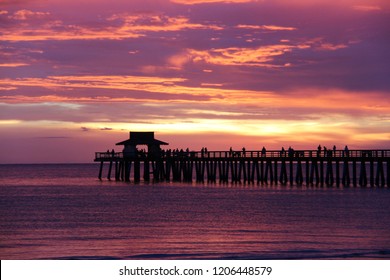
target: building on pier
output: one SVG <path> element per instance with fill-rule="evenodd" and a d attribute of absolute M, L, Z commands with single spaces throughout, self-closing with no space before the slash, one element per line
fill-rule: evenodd
<path fill-rule="evenodd" d="M 140 145 L 146 145 L 148 149 L 148 157 L 159 157 L 161 153 L 160 145 L 168 145 L 168 143 L 158 140 L 154 138 L 154 132 L 130 132 L 130 135 L 129 139 L 116 143 L 116 145 L 124 145 L 123 152 L 123 158 L 134 158 L 139 156 L 137 146 Z"/>

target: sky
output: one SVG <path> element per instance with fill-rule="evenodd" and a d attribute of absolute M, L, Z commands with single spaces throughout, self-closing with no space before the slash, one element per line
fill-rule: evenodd
<path fill-rule="evenodd" d="M 268 150 L 291 146 L 296 149 L 315 149 L 319 144 L 342 149 L 346 144 L 351 149 L 390 149 L 390 1 L 385 0 L 113 0 L 0 0 L 0 163 L 38 163 L 93 162 L 94 152 L 121 148 L 114 144 L 129 138 L 129 131 L 154 131 L 157 139 L 170 143 L 167 148 L 222 150 L 235 149 L 260 150 L 264 145 Z"/>

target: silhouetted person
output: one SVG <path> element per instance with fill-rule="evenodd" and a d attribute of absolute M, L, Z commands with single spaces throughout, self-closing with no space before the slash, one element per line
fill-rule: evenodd
<path fill-rule="evenodd" d="M 344 150 L 346 158 L 347 157 L 349 156 L 349 151 L 348 146 L 345 146 Z"/>
<path fill-rule="evenodd" d="M 293 157 L 294 151 L 292 147 L 291 149 L 291 145 L 288 150 L 288 155 L 289 157 Z"/>
<path fill-rule="evenodd" d="M 265 157 L 266 155 L 266 149 L 263 145 L 262 152 L 261 150 L 262 157 Z"/>

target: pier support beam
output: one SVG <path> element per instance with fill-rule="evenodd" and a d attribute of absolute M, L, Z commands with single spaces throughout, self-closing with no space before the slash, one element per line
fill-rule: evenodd
<path fill-rule="evenodd" d="M 282 185 L 286 185 L 288 181 L 287 170 L 286 165 L 286 161 L 283 159 L 282 158 L 281 165 L 281 171 L 279 180 Z"/>
<path fill-rule="evenodd" d="M 379 187 L 384 187 L 386 182 L 385 183 L 385 179 L 383 167 L 383 161 L 381 160 L 380 159 L 377 163 L 377 167 L 376 176 L 375 185 Z"/>
<path fill-rule="evenodd" d="M 370 160 L 370 186 L 373 187 L 374 187 L 375 178 L 374 175 L 374 162 L 371 158 Z"/>
<path fill-rule="evenodd" d="M 367 178 L 366 169 L 366 165 L 364 160 L 362 160 L 360 164 L 360 168 L 359 185 L 362 187 L 366 187 L 367 185 Z"/>
<path fill-rule="evenodd" d="M 100 181 L 102 178 L 102 174 L 103 166 L 104 162 L 102 160 L 100 164 L 99 174 L 98 177 Z"/>
<path fill-rule="evenodd" d="M 387 160 L 387 165 L 386 163 L 387 167 L 387 171 L 386 175 L 387 179 L 387 187 L 390 188 L 390 160 Z"/>
<path fill-rule="evenodd" d="M 343 165 L 343 169 L 342 184 L 345 187 L 349 187 L 350 183 L 349 166 L 349 164 L 347 160 L 345 160 Z"/>
<path fill-rule="evenodd" d="M 333 174 L 333 163 L 330 159 L 329 161 L 328 159 L 326 169 L 326 173 L 325 182 L 328 187 L 333 186 L 334 181 Z"/>
<path fill-rule="evenodd" d="M 131 165 L 131 161 L 127 160 L 126 159 L 124 166 L 125 181 L 128 182 L 130 181 Z"/>
<path fill-rule="evenodd" d="M 195 165 L 196 179 L 197 182 L 204 182 L 204 170 L 205 172 L 204 166 L 204 162 L 202 161 L 195 161 Z"/>
<path fill-rule="evenodd" d="M 320 163 L 320 183 L 322 187 L 324 184 L 324 173 L 323 164 L 324 162 L 321 158 Z"/>
<path fill-rule="evenodd" d="M 306 185 L 308 186 L 310 182 L 310 176 L 309 178 L 310 174 L 310 168 L 309 170 L 310 163 L 309 159 L 308 161 L 307 159 L 305 163 L 306 169 L 305 167 L 306 171 Z"/>
<path fill-rule="evenodd" d="M 271 184 L 272 184 L 274 180 L 273 175 L 273 171 L 272 162 L 270 159 L 266 161 L 265 172 L 264 177 L 264 181 L 267 185 L 268 183 L 268 173 L 270 177 L 270 180 Z"/>
<path fill-rule="evenodd" d="M 166 181 L 170 181 L 170 178 L 172 166 L 172 160 L 173 159 L 169 158 L 165 161 L 165 179 Z"/>
<path fill-rule="evenodd" d="M 134 162 L 134 182 L 140 182 L 140 160 L 138 159 L 137 158 Z"/>
<path fill-rule="evenodd" d="M 317 160 L 313 160 L 312 162 L 310 176 L 310 184 L 314 185 L 314 178 L 315 176 L 316 185 L 319 185 L 320 181 L 319 175 L 318 164 Z"/>
<path fill-rule="evenodd" d="M 111 180 L 111 175 L 113 162 L 111 159 L 109 166 L 109 168 L 107 178 L 109 180 Z"/>
<path fill-rule="evenodd" d="M 145 160 L 144 163 L 144 181 L 149 182 L 150 180 L 150 164 L 149 160 Z"/>
<path fill-rule="evenodd" d="M 301 185 L 303 184 L 303 177 L 302 168 L 302 164 L 300 159 L 298 159 L 297 163 L 296 180 L 296 184 L 300 186 Z"/>

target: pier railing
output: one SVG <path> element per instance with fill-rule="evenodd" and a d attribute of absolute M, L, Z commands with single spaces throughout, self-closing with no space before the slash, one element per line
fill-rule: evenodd
<path fill-rule="evenodd" d="M 158 155 L 154 154 L 149 154 L 146 152 L 138 152 L 130 157 L 134 158 L 144 159 L 151 158 L 208 158 L 212 159 L 245 158 L 309 158 L 317 157 L 321 158 L 344 158 L 348 157 L 355 158 L 390 158 L 390 150 L 374 149 L 376 150 L 298 150 L 281 150 L 259 151 L 168 151 L 163 151 Z M 95 152 L 95 161 L 105 161 L 118 160 L 126 158 L 122 152 Z"/>
<path fill-rule="evenodd" d="M 95 161 L 106 160 L 118 159 L 122 159 L 123 157 L 123 153 L 121 152 L 113 152 L 115 153 L 109 152 L 96 152 L 95 155 Z"/>

